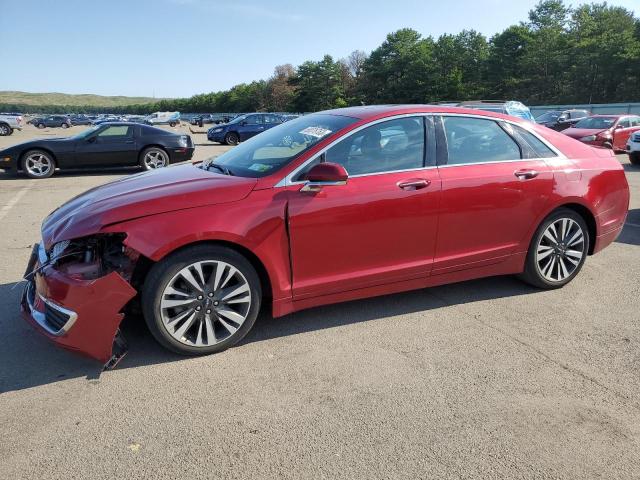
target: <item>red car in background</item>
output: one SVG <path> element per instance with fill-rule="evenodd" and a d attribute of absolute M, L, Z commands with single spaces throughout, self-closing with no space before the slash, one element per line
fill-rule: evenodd
<path fill-rule="evenodd" d="M 166 348 L 186 355 L 217 353 L 235 344 L 250 331 L 263 304 L 277 317 L 309 307 L 495 275 L 516 274 L 537 288 L 561 288 L 577 275 L 588 256 L 600 251 L 618 237 L 627 215 L 629 190 L 624 171 L 612 152 L 575 142 L 562 134 L 514 117 L 468 109 L 412 105 L 355 107 L 302 116 L 261 133 L 211 161 L 173 167 L 124 178 L 86 192 L 53 211 L 42 223 L 42 242 L 36 245 L 27 269 L 27 283 L 21 302 L 25 318 L 39 331 L 59 345 L 114 365 L 126 350 L 118 327 L 125 313 L 141 311 L 153 336 Z"/>
<path fill-rule="evenodd" d="M 580 121 L 572 127 L 561 132 L 562 133 L 589 145 L 610 148 L 616 151 L 625 151 L 627 141 L 632 133 L 640 130 L 640 116 L 634 115 L 593 115 Z"/>

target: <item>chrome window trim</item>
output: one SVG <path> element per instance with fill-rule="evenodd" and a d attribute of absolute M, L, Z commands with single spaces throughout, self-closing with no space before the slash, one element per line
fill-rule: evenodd
<path fill-rule="evenodd" d="M 284 187 L 294 185 L 301 185 L 305 183 L 304 181 L 293 181 L 292 179 L 310 163 L 322 155 L 329 149 L 341 141 L 368 127 L 387 121 L 403 118 L 418 117 L 423 118 L 429 114 L 423 113 L 414 113 L 402 114 L 385 117 L 362 125 L 348 132 L 347 134 L 336 139 L 298 167 L 293 171 L 277 183 L 273 188 Z M 363 176 L 400 172 L 405 171 L 420 170 L 433 167 L 420 167 L 415 169 L 392 171 L 374 172 L 374 173 L 355 175 L 350 175 L 349 178 L 355 178 Z"/>
<path fill-rule="evenodd" d="M 345 135 L 335 140 L 321 150 L 315 155 L 306 161 L 277 183 L 273 188 L 284 187 L 294 185 L 301 185 L 305 183 L 304 181 L 292 181 L 293 178 L 310 163 L 338 143 L 352 135 L 370 126 L 387 121 L 401 118 L 414 117 L 437 117 L 454 116 L 483 119 L 498 122 L 502 122 L 514 125 L 524 129 L 529 133 L 533 135 L 556 154 L 556 157 L 532 158 L 525 159 L 523 158 L 511 160 L 499 160 L 483 162 L 472 162 L 461 164 L 452 164 L 425 166 L 420 168 L 390 171 L 385 171 L 349 176 L 349 178 L 356 178 L 367 176 L 425 170 L 461 166 L 506 163 L 510 163 L 526 161 L 548 161 L 556 159 L 566 159 L 566 156 L 552 144 L 535 132 L 533 128 L 529 125 L 506 119 L 496 118 L 478 114 L 439 112 L 411 112 L 413 113 L 395 115 L 378 119 L 360 126 L 350 131 Z"/>

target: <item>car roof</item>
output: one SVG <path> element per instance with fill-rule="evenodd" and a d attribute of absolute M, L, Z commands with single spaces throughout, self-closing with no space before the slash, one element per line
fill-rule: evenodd
<path fill-rule="evenodd" d="M 523 119 L 499 113 L 483 110 L 461 107 L 452 107 L 440 105 L 434 105 L 424 104 L 420 105 L 412 104 L 406 104 L 404 105 L 376 105 L 349 107 L 322 111 L 317 113 L 331 114 L 351 117 L 363 120 L 371 120 L 384 117 L 404 114 L 425 113 L 436 113 L 447 114 L 445 113 L 476 115 L 502 119 L 517 120 L 525 122 Z"/>

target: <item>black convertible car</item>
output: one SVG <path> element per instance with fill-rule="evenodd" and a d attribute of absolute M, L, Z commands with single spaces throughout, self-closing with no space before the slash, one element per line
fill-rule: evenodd
<path fill-rule="evenodd" d="M 149 170 L 166 166 L 172 163 L 191 159 L 195 147 L 189 135 L 180 135 L 151 126 L 125 122 L 114 122 L 94 126 L 73 137 L 34 140 L 13 146 L 0 151 L 0 169 L 23 172 L 31 178 L 46 178 L 52 175 L 56 168 L 65 169 L 124 166 L 133 166 L 138 165 L 144 169 Z"/>

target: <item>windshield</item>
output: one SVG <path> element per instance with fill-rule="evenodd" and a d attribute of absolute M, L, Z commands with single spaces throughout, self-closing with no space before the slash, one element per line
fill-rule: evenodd
<path fill-rule="evenodd" d="M 72 137 L 72 138 L 77 139 L 81 139 L 86 138 L 96 131 L 101 128 L 100 125 L 95 125 L 87 129 Z"/>
<path fill-rule="evenodd" d="M 214 166 L 221 167 L 226 173 L 237 176 L 258 178 L 269 175 L 288 164 L 296 157 L 306 151 L 321 140 L 353 123 L 359 119 L 344 116 L 325 114 L 311 114 L 284 123 L 265 131 L 214 159 L 207 160 L 203 163 L 202 168 L 213 170 Z"/>
<path fill-rule="evenodd" d="M 579 121 L 575 124 L 574 128 L 585 129 L 606 129 L 610 128 L 614 124 L 618 117 L 590 117 Z"/>
<path fill-rule="evenodd" d="M 553 111 L 551 112 L 547 112 L 537 117 L 536 120 L 538 122 L 545 122 L 554 121 L 560 116 L 561 112 L 557 111 Z"/>

